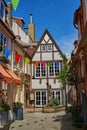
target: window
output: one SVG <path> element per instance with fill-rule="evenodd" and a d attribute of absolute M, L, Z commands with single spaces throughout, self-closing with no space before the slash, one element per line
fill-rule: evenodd
<path fill-rule="evenodd" d="M 6 84 L 3 80 L 2 83 L 2 98 L 4 103 L 8 102 L 7 101 L 7 86 L 8 88 L 7 84 L 7 82 Z"/>
<path fill-rule="evenodd" d="M 49 77 L 51 77 L 58 76 L 59 72 L 59 63 L 57 62 L 53 63 L 50 63 L 49 67 L 48 68 Z"/>
<path fill-rule="evenodd" d="M 52 45 L 42 45 L 41 48 L 42 51 L 52 51 Z"/>
<path fill-rule="evenodd" d="M 60 90 L 55 90 L 51 92 L 53 93 L 52 94 L 53 98 L 57 98 L 60 103 L 61 101 L 61 94 Z"/>
<path fill-rule="evenodd" d="M 53 62 L 50 67 L 49 65 L 49 76 L 54 76 L 54 68 L 53 64 L 54 66 Z"/>
<path fill-rule="evenodd" d="M 46 51 L 46 45 L 42 45 L 41 48 L 42 51 Z"/>
<path fill-rule="evenodd" d="M 52 51 L 52 45 L 47 45 L 47 49 L 48 51 Z"/>
<path fill-rule="evenodd" d="M 35 106 L 37 106 L 42 107 L 42 106 L 47 104 L 47 92 L 45 91 L 36 91 L 35 94 Z"/>
<path fill-rule="evenodd" d="M 6 44 L 6 36 L 2 33 L 0 31 L 0 52 L 4 53 L 5 52 Z"/>
<path fill-rule="evenodd" d="M 5 5 L 1 0 L 0 3 L 0 19 L 1 17 L 4 22 L 5 20 Z"/>
<path fill-rule="evenodd" d="M 59 63 L 57 61 L 55 64 L 55 73 L 54 71 L 56 77 L 57 75 L 58 77 L 59 71 Z"/>
<path fill-rule="evenodd" d="M 46 77 L 46 67 L 41 63 L 39 63 L 37 68 L 36 69 L 36 77 Z"/>

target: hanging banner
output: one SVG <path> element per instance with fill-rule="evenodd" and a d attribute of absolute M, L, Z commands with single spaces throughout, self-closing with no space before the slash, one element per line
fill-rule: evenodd
<path fill-rule="evenodd" d="M 29 58 L 25 58 L 26 65 L 28 66 L 29 62 L 30 64 L 30 59 Z"/>
<path fill-rule="evenodd" d="M 64 61 L 59 62 L 62 64 L 64 64 Z"/>
<path fill-rule="evenodd" d="M 55 65 L 57 69 L 58 67 L 59 69 L 59 63 L 57 61 Z"/>
<path fill-rule="evenodd" d="M 7 58 L 8 59 L 11 53 L 11 49 L 10 51 L 7 47 L 5 50 L 6 59 Z"/>
<path fill-rule="evenodd" d="M 47 67 L 50 67 L 51 65 L 50 61 L 48 64 L 47 62 Z"/>
<path fill-rule="evenodd" d="M 16 11 L 18 5 L 20 0 L 11 0 L 12 5 L 15 11 Z"/>
<path fill-rule="evenodd" d="M 46 63 L 44 62 L 41 63 L 43 67 L 44 69 L 46 67 Z"/>
<path fill-rule="evenodd" d="M 16 56 L 16 63 L 18 64 L 19 61 L 21 56 L 19 56 L 21 55 L 17 53 Z"/>
<path fill-rule="evenodd" d="M 35 65 L 37 69 L 38 66 L 38 61 L 34 61 L 34 65 Z"/>

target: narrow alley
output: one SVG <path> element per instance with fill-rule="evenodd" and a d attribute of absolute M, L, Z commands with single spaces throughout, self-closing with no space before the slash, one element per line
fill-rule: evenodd
<path fill-rule="evenodd" d="M 84 130 L 81 128 L 76 128 L 76 127 L 72 125 L 72 121 L 70 115 L 65 115 L 67 114 L 63 111 L 55 113 L 36 113 L 38 112 L 34 113 L 30 113 L 24 114 L 24 119 L 22 121 L 18 121 L 18 120 L 11 124 L 13 125 L 10 126 L 10 130 Z"/>

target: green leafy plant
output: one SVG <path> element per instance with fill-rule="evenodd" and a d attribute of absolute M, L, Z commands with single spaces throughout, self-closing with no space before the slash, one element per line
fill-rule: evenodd
<path fill-rule="evenodd" d="M 23 106 L 24 105 L 20 102 L 13 102 L 13 107 L 16 108 L 22 108 Z"/>
<path fill-rule="evenodd" d="M 10 110 L 10 106 L 7 104 L 3 104 L 1 105 L 0 106 L 0 111 L 6 111 Z"/>
<path fill-rule="evenodd" d="M 73 115 L 79 114 L 80 112 L 79 108 L 77 104 L 73 104 L 73 105 L 67 108 L 67 112 L 69 112 Z"/>
<path fill-rule="evenodd" d="M 52 105 L 54 106 L 58 106 L 60 104 L 58 99 L 57 98 L 53 98 Z"/>

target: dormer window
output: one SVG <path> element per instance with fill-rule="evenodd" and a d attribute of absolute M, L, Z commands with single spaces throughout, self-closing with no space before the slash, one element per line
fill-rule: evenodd
<path fill-rule="evenodd" d="M 5 20 L 5 5 L 3 1 L 0 1 L 0 17 L 4 22 Z"/>

